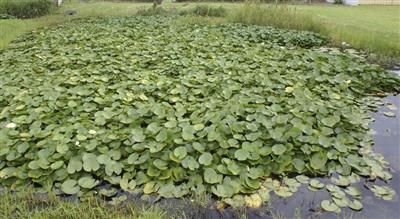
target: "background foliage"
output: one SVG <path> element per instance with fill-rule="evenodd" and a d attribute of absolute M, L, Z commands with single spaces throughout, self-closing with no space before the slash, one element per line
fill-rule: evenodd
<path fill-rule="evenodd" d="M 52 0 L 0 0 L 0 14 L 4 14 L 13 16 L 19 18 L 32 18 L 42 16 L 48 14 L 52 11 L 54 4 Z"/>

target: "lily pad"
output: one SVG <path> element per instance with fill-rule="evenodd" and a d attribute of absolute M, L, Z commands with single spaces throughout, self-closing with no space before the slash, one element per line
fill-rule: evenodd
<path fill-rule="evenodd" d="M 77 181 L 75 180 L 66 180 L 61 186 L 61 190 L 65 193 L 70 195 L 78 193 L 80 189 Z"/>
<path fill-rule="evenodd" d="M 383 112 L 384 115 L 388 117 L 396 117 L 396 114 L 392 112 Z"/>
<path fill-rule="evenodd" d="M 326 211 L 332 212 L 336 212 L 340 210 L 338 206 L 334 203 L 328 200 L 323 200 L 321 203 L 322 210 L 323 208 Z"/>

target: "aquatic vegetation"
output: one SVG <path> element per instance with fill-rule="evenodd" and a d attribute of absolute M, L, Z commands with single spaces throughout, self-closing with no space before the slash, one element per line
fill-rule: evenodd
<path fill-rule="evenodd" d="M 308 184 L 310 189 L 317 190 L 325 188 L 332 194 L 332 200 L 322 201 L 322 208 L 328 211 L 339 211 L 341 207 L 362 208 L 359 189 L 350 186 L 362 177 L 389 180 L 391 176 L 382 157 L 371 150 L 373 142 L 368 125 L 371 120 L 368 111 L 377 107 L 378 95 L 400 91 L 400 79 L 376 66 L 369 65 L 352 50 L 344 51 L 323 47 L 327 40 L 311 32 L 301 32 L 238 24 L 196 25 L 174 25 L 172 17 L 123 17 L 79 20 L 53 28 L 45 29 L 23 36 L 8 49 L 0 52 L 0 183 L 5 187 L 18 188 L 33 184 L 39 190 L 84 196 L 97 191 L 104 196 L 114 196 L 116 189 L 157 195 L 166 198 L 210 194 L 233 206 L 247 205 L 256 208 L 268 199 L 271 191 L 282 197 L 293 195 L 301 184 Z M 393 191 L 385 187 L 372 187 L 383 199 L 393 197 Z M 330 185 L 308 177 L 332 176 Z M 111 190 L 104 189 L 103 184 L 112 184 Z"/>

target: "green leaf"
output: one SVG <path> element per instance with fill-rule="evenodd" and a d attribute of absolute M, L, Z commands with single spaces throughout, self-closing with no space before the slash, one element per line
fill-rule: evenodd
<path fill-rule="evenodd" d="M 131 153 L 127 159 L 127 163 L 130 164 L 134 164 L 138 161 L 139 157 L 140 156 L 136 153 L 133 153 L 132 155 Z"/>
<path fill-rule="evenodd" d="M 331 180 L 335 185 L 342 186 L 347 186 L 351 184 L 351 181 L 346 177 L 339 175 L 339 178 L 332 177 Z"/>
<path fill-rule="evenodd" d="M 309 185 L 314 188 L 319 189 L 323 188 L 324 186 L 324 184 L 319 181 L 315 179 L 311 179 L 313 180 L 310 180 Z"/>
<path fill-rule="evenodd" d="M 97 160 L 97 156 L 94 154 L 89 153 L 85 153 L 82 158 L 83 162 L 83 168 L 86 172 L 97 171 L 100 167 L 100 166 Z"/>
<path fill-rule="evenodd" d="M 165 117 L 166 112 L 165 111 L 164 107 L 160 104 L 158 104 L 154 106 L 153 110 L 154 114 L 161 118 Z"/>
<path fill-rule="evenodd" d="M 86 189 L 90 189 L 94 187 L 98 184 L 96 180 L 91 177 L 81 177 L 78 181 L 79 186 Z"/>
<path fill-rule="evenodd" d="M 203 153 L 199 158 L 199 163 L 203 165 L 207 166 L 211 165 L 213 158 L 211 154 L 207 152 L 205 153 Z"/>
<path fill-rule="evenodd" d="M 228 170 L 234 175 L 239 175 L 241 173 L 242 169 L 236 162 L 232 162 L 231 164 L 227 165 Z"/>
<path fill-rule="evenodd" d="M 153 161 L 153 165 L 159 169 L 162 170 L 166 170 L 168 168 L 168 164 L 167 162 L 160 159 L 157 159 Z"/>
<path fill-rule="evenodd" d="M 132 180 L 129 181 L 128 179 L 124 178 L 123 177 L 120 181 L 120 185 L 121 189 L 123 189 L 125 191 L 132 191 L 136 186 L 136 181 Z"/>
<path fill-rule="evenodd" d="M 262 202 L 262 199 L 259 194 L 253 194 L 249 196 L 245 196 L 246 207 L 247 206 L 251 208 L 257 209 L 261 206 Z"/>
<path fill-rule="evenodd" d="M 216 187 L 212 187 L 212 192 L 219 197 L 225 197 L 223 198 L 232 197 L 234 194 L 234 190 L 232 186 L 226 183 L 225 183 L 221 185 L 217 185 Z"/>
<path fill-rule="evenodd" d="M 54 170 L 61 168 L 64 164 L 64 161 L 57 161 L 53 163 L 50 165 L 50 168 Z"/>
<path fill-rule="evenodd" d="M 250 155 L 249 152 L 243 149 L 239 149 L 235 151 L 235 155 L 234 153 L 236 159 L 240 161 L 243 161 L 248 159 Z"/>
<path fill-rule="evenodd" d="M 346 188 L 345 192 L 350 195 L 354 197 L 360 197 L 362 193 L 360 189 L 356 187 L 350 186 Z"/>
<path fill-rule="evenodd" d="M 119 175 L 122 171 L 122 165 L 120 163 L 113 160 L 110 161 L 106 163 L 105 164 L 105 169 L 106 175 L 111 176 L 115 173 L 117 175 Z"/>
<path fill-rule="evenodd" d="M 227 141 L 230 147 L 239 148 L 239 144 L 237 140 L 235 139 L 230 139 Z"/>
<path fill-rule="evenodd" d="M 202 123 L 198 124 L 197 124 L 193 126 L 194 130 L 199 131 L 203 129 L 205 127 L 204 124 L 200 124 Z"/>
<path fill-rule="evenodd" d="M 321 204 L 322 209 L 326 210 L 324 211 L 335 212 L 339 210 L 339 207 L 334 203 L 328 200 L 323 200 L 321 203 Z"/>
<path fill-rule="evenodd" d="M 215 170 L 210 168 L 206 168 L 204 172 L 204 178 L 205 182 L 210 183 L 208 184 L 213 184 L 220 183 L 222 180 L 222 176 L 216 173 Z"/>
<path fill-rule="evenodd" d="M 392 112 L 384 112 L 383 114 L 388 117 L 396 117 L 396 114 Z"/>
<path fill-rule="evenodd" d="M 81 171 L 81 170 L 83 166 L 82 162 L 81 161 L 78 157 L 75 157 L 71 158 L 69 162 L 67 167 L 67 171 L 69 174 L 73 174 L 73 173 Z"/>
<path fill-rule="evenodd" d="M 333 145 L 333 141 L 331 140 L 334 140 L 330 138 L 322 135 L 320 135 L 319 138 L 319 144 L 326 148 L 328 148 L 332 146 Z"/>
<path fill-rule="evenodd" d="M 351 203 L 351 200 L 348 204 L 349 208 L 350 208 L 357 211 L 361 210 L 363 207 L 362 203 L 361 202 L 357 200 L 353 200 Z"/>
<path fill-rule="evenodd" d="M 157 122 L 153 122 L 149 124 L 146 129 L 147 131 L 154 135 L 158 133 L 161 129 L 161 128 Z"/>
<path fill-rule="evenodd" d="M 282 155 L 285 151 L 286 153 L 287 147 L 286 149 L 285 145 L 281 144 L 277 144 L 272 147 L 272 152 L 277 155 Z"/>
<path fill-rule="evenodd" d="M 319 152 L 321 153 L 315 153 L 311 156 L 310 163 L 311 167 L 318 170 L 324 168 L 326 163 L 327 163 L 327 156 L 323 153 Z"/>
<path fill-rule="evenodd" d="M 61 190 L 66 194 L 70 194 L 70 195 L 78 193 L 80 189 L 76 180 L 73 180 L 69 179 L 71 180 L 66 180 L 61 186 Z"/>
<path fill-rule="evenodd" d="M 143 142 L 146 138 L 146 137 L 141 129 L 133 129 L 131 132 L 131 137 L 134 142 Z"/>
<path fill-rule="evenodd" d="M 294 166 L 297 171 L 301 171 L 304 170 L 305 166 L 305 162 L 301 159 L 295 158 L 292 161 L 293 166 Z"/>
<path fill-rule="evenodd" d="M 307 176 L 303 175 L 299 175 L 295 177 L 298 182 L 304 184 L 308 183 L 309 178 Z"/>
<path fill-rule="evenodd" d="M 67 144 L 57 144 L 56 149 L 57 152 L 61 154 L 65 154 L 69 149 Z"/>
<path fill-rule="evenodd" d="M 205 149 L 204 145 L 197 142 L 194 142 L 192 145 L 193 148 L 197 151 L 201 153 L 203 153 Z"/>
<path fill-rule="evenodd" d="M 175 121 L 169 121 L 164 124 L 164 126 L 167 128 L 171 128 L 169 129 L 177 127 L 177 122 Z"/>
<path fill-rule="evenodd" d="M 181 146 L 176 148 L 175 147 L 174 154 L 175 155 L 177 159 L 181 160 L 185 158 L 187 154 L 187 150 L 186 147 Z"/>
<path fill-rule="evenodd" d="M 194 170 L 195 170 L 199 168 L 199 165 L 195 159 L 191 156 L 186 156 L 182 162 L 182 166 L 185 168 L 187 168 L 193 171 Z"/>
<path fill-rule="evenodd" d="M 332 127 L 340 121 L 340 117 L 336 116 L 328 116 L 330 117 L 326 117 L 321 120 L 322 124 L 323 124 L 329 127 Z"/>
<path fill-rule="evenodd" d="M 182 133 L 182 138 L 185 140 L 190 141 L 194 139 L 195 138 L 194 133 L 195 129 L 194 131 L 193 127 L 189 126 L 185 126 L 184 128 L 183 126 Z"/>
<path fill-rule="evenodd" d="M 166 140 L 168 136 L 167 135 L 167 131 L 164 129 L 162 129 L 158 134 L 156 137 L 156 141 L 161 142 L 165 141 Z"/>

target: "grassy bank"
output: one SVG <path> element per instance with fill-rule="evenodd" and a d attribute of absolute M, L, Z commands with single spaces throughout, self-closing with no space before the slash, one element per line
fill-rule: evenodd
<path fill-rule="evenodd" d="M 158 208 L 152 207 L 140 209 L 131 204 L 121 207 L 119 207 L 108 205 L 103 201 L 93 198 L 89 198 L 82 201 L 78 204 L 70 201 L 63 201 L 54 195 L 38 195 L 29 190 L 16 193 L 7 193 L 0 195 L 0 218 L 31 218 L 35 219 L 56 218 L 115 218 L 121 219 L 126 218 L 134 218 L 151 219 L 166 218 L 163 211 Z"/>
<path fill-rule="evenodd" d="M 350 44 L 353 47 L 365 50 L 374 53 L 376 58 L 382 62 L 396 63 L 399 64 L 400 60 L 400 21 L 399 17 L 400 11 L 400 6 L 360 6 L 352 7 L 346 6 L 302 5 L 296 7 L 298 11 L 310 14 L 327 28 L 324 34 L 328 35 L 339 46 L 343 41 Z"/>

